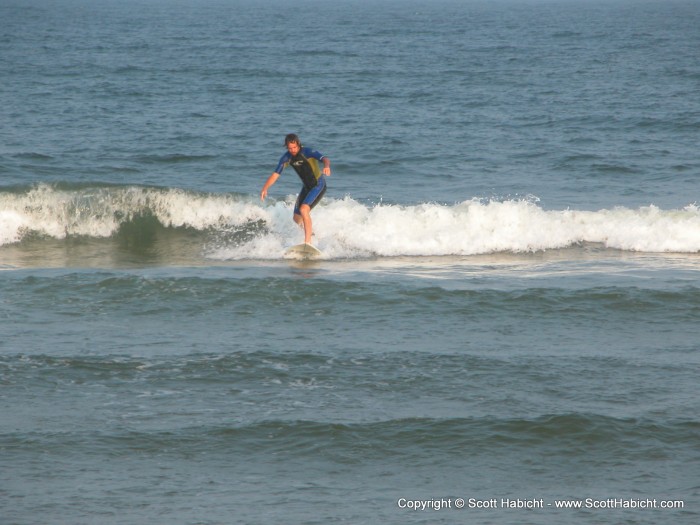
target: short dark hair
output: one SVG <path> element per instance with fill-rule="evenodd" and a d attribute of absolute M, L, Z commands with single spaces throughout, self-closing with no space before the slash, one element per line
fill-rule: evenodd
<path fill-rule="evenodd" d="M 301 142 L 298 136 L 299 135 L 293 134 L 295 133 L 291 133 L 286 135 L 285 140 L 285 146 L 286 146 L 291 143 L 295 143 L 301 146 Z"/>

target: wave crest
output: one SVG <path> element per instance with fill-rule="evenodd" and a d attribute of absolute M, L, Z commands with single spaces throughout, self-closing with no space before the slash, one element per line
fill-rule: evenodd
<path fill-rule="evenodd" d="M 106 186 L 66 187 L 41 184 L 29 189 L 11 192 L 0 192 L 0 245 L 18 242 L 28 236 L 43 236 L 59 239 L 78 236 L 105 238 L 115 235 L 125 226 L 136 224 L 143 218 L 152 218 L 165 228 L 188 228 L 200 231 L 223 228 L 262 219 L 261 208 L 248 205 L 245 198 L 234 195 L 218 195 L 190 192 L 175 188 L 160 188 L 136 186 Z"/>
<path fill-rule="evenodd" d="M 502 252 L 524 253 L 564 248 L 586 243 L 596 243 L 612 249 L 645 252 L 677 252 L 694 253 L 700 251 L 700 211 L 695 204 L 677 210 L 664 210 L 652 205 L 634 209 L 620 207 L 595 211 L 575 210 L 545 210 L 532 200 L 485 201 L 476 199 L 450 205 L 427 203 L 412 205 L 363 204 L 347 196 L 343 199 L 325 199 L 314 211 L 315 242 L 328 258 L 380 256 L 460 256 Z M 219 260 L 244 259 L 280 259 L 287 245 L 301 242 L 302 234 L 291 219 L 294 197 L 261 203 L 252 195 L 203 193 L 174 188 L 131 186 L 93 186 L 75 187 L 43 184 L 29 188 L 0 191 L 0 245 L 17 243 L 28 237 L 47 237 L 57 239 L 71 237 L 110 238 L 126 229 L 135 230 L 154 222 L 166 229 L 182 229 L 216 234 L 203 237 L 202 244 L 208 258 Z"/>

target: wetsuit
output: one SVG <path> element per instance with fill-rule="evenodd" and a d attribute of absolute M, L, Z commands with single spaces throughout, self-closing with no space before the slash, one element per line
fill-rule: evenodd
<path fill-rule="evenodd" d="M 307 204 L 312 209 L 321 199 L 326 191 L 326 182 L 320 164 L 324 156 L 319 152 L 306 147 L 302 147 L 297 155 L 293 156 L 288 152 L 281 157 L 275 172 L 281 174 L 283 170 L 286 166 L 291 165 L 297 173 L 303 184 L 295 205 L 294 213 L 300 216 L 300 208 L 302 204 Z"/>

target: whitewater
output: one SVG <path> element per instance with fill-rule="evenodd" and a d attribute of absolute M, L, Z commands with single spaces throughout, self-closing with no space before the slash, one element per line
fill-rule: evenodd
<path fill-rule="evenodd" d="M 315 242 L 327 259 L 368 257 L 427 256 L 467 256 L 502 252 L 523 253 L 565 248 L 594 242 L 606 248 L 637 252 L 662 253 L 666 252 L 695 253 L 700 251 L 700 211 L 695 203 L 677 210 L 664 210 L 652 205 L 632 209 L 623 207 L 593 211 L 579 210 L 546 210 L 539 206 L 536 198 L 496 201 L 475 198 L 454 204 L 426 203 L 414 205 L 362 203 L 348 196 L 341 199 L 327 198 L 314 210 Z M 216 247 L 202 238 L 202 256 L 216 260 L 275 259 L 283 257 L 285 247 L 301 241 L 300 229 L 291 221 L 294 195 L 262 204 L 251 195 L 203 193 L 180 189 L 136 186 L 101 186 L 74 188 L 41 184 L 21 191 L 0 191 L 0 245 L 20 243 L 27 238 L 110 238 L 132 222 L 151 217 L 163 228 L 191 230 L 205 234 L 227 234 L 226 241 L 219 239 Z"/>

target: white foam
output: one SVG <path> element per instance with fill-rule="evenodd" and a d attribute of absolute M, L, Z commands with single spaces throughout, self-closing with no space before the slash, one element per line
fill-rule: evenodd
<path fill-rule="evenodd" d="M 109 237 L 115 234 L 120 226 L 141 215 L 152 215 L 165 227 L 188 227 L 200 230 L 225 227 L 265 218 L 266 213 L 259 207 L 228 195 L 197 194 L 179 189 L 162 189 L 131 186 L 115 188 L 87 188 L 79 190 L 65 190 L 46 185 L 40 185 L 25 193 L 0 193 L 0 245 L 20 241 L 28 232 L 60 239 L 70 236 Z"/>
<path fill-rule="evenodd" d="M 26 223 L 22 216 L 13 210 L 0 209 L 0 246 L 17 242 L 21 240 L 23 229 Z"/>
<path fill-rule="evenodd" d="M 366 206 L 349 198 L 323 201 L 313 212 L 315 243 L 327 258 L 339 258 L 377 256 L 433 256 L 470 255 L 501 252 L 533 252 L 567 247 L 581 243 L 598 243 L 613 249 L 652 252 L 700 252 L 700 212 L 694 204 L 681 210 L 663 211 L 653 205 L 636 209 L 620 208 L 596 211 L 567 210 L 547 211 L 530 201 L 485 202 L 478 200 L 466 201 L 455 205 L 423 204 L 413 206 L 385 205 Z M 280 258 L 283 247 L 302 241 L 302 234 L 291 222 L 291 202 L 267 209 L 269 234 L 254 239 L 246 245 L 228 249 L 222 248 L 209 255 L 223 259 L 260 258 Z"/>
<path fill-rule="evenodd" d="M 607 247 L 623 250 L 653 252 L 700 252 L 700 211 L 696 205 L 674 210 L 662 210 L 654 206 L 631 209 L 621 207 L 596 211 L 570 210 L 544 210 L 531 200 L 485 201 L 475 199 L 451 205 L 428 203 L 416 205 L 366 205 L 347 197 L 343 199 L 325 198 L 313 212 L 315 243 L 328 259 L 376 256 L 433 256 L 468 255 L 501 252 L 530 252 L 567 247 L 579 243 L 600 243 Z M 0 193 L 0 245 L 17 242 L 30 232 L 60 239 L 70 236 L 108 237 L 114 235 L 121 225 L 140 215 L 152 215 L 166 227 L 179 227 L 227 232 L 252 222 L 266 225 L 246 244 L 223 241 L 216 246 L 207 246 L 208 257 L 221 260 L 242 259 L 280 259 L 286 247 L 303 241 L 303 234 L 292 220 L 293 195 L 282 201 L 261 203 L 254 197 L 187 192 L 183 190 L 134 187 L 88 188 L 73 190 L 41 185 L 25 193 Z"/>

